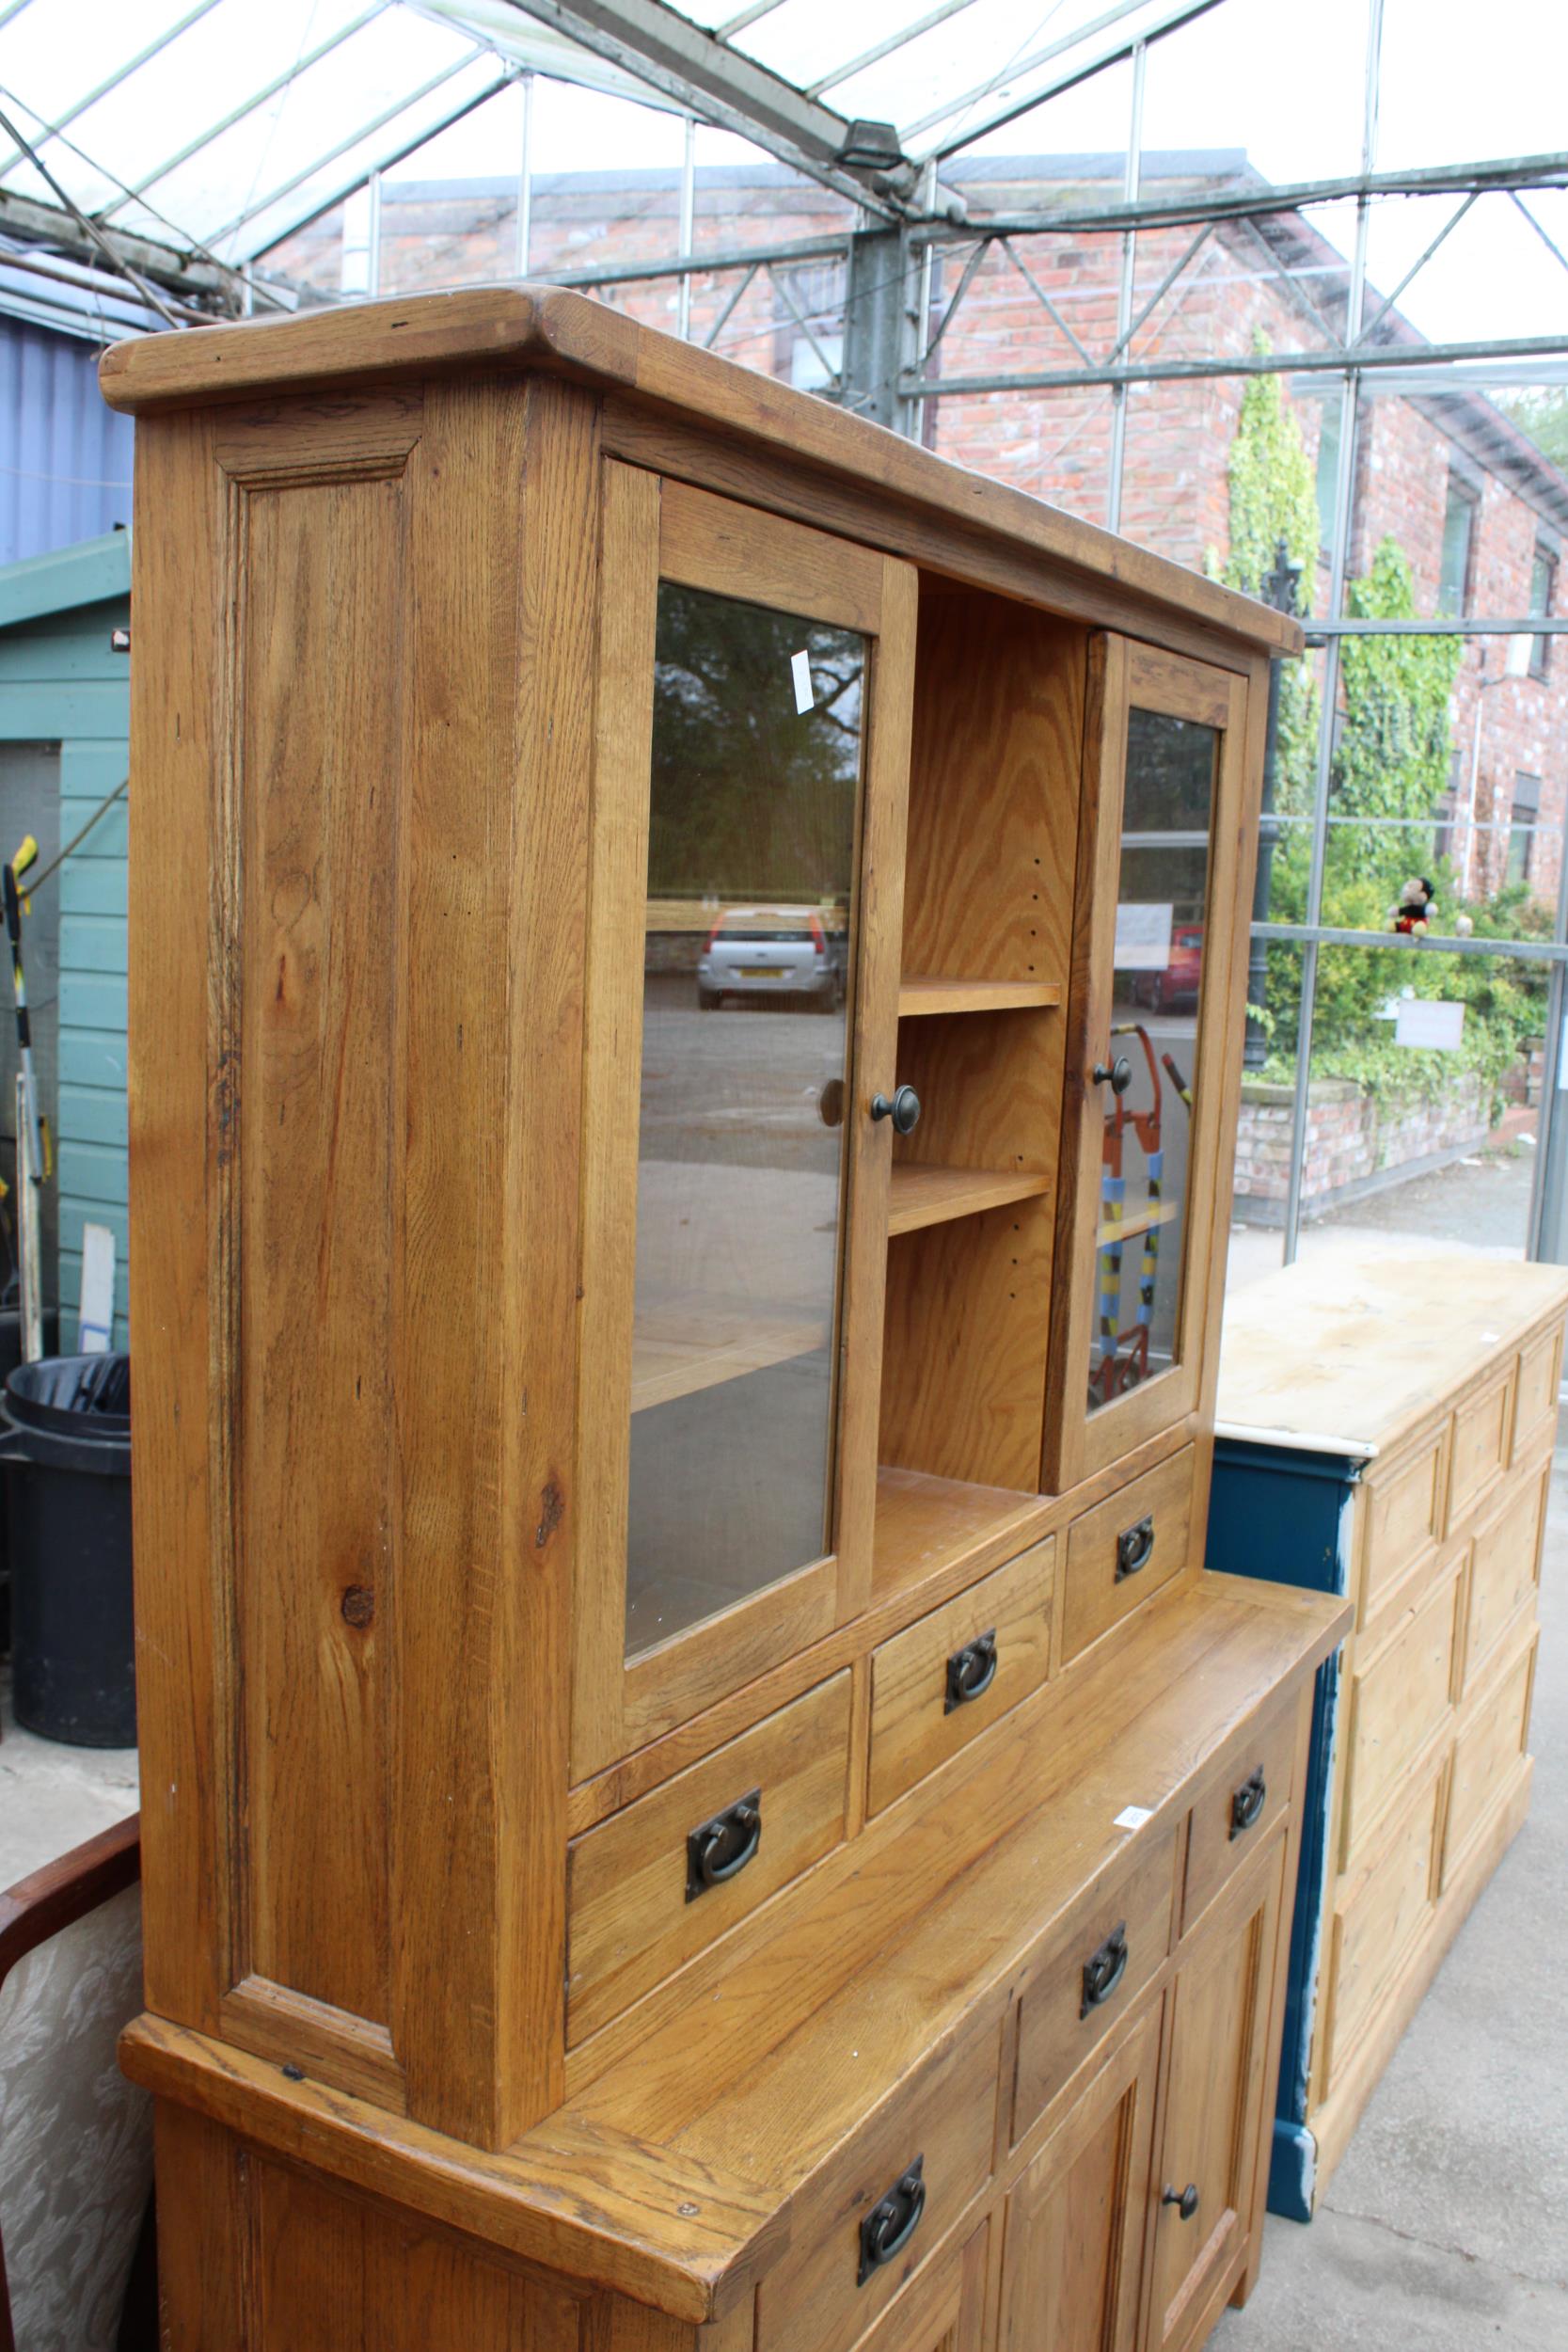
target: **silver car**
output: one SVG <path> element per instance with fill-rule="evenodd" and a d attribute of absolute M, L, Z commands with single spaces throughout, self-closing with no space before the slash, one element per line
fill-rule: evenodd
<path fill-rule="evenodd" d="M 727 909 L 711 930 L 697 966 L 699 1006 L 705 1010 L 719 1008 L 726 997 L 761 999 L 770 997 L 811 998 L 826 1010 L 844 1000 L 843 934 L 830 933 L 816 909 L 798 907 L 742 907 Z"/>

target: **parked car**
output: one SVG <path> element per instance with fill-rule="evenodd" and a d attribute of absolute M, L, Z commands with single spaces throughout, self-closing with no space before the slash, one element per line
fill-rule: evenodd
<path fill-rule="evenodd" d="M 813 999 L 825 1011 L 843 1001 L 845 991 L 844 934 L 829 932 L 818 912 L 805 907 L 741 907 L 726 910 L 710 932 L 697 967 L 699 1005 L 705 1009 L 718 1009 L 726 997 L 760 999 L 778 997 Z"/>
<path fill-rule="evenodd" d="M 1137 975 L 1133 984 L 1133 999 L 1158 1011 L 1197 1009 L 1202 967 L 1204 926 L 1197 923 L 1179 926 L 1173 931 L 1166 968 Z"/>

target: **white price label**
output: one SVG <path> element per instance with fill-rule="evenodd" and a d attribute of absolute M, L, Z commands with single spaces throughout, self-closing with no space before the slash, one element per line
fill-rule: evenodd
<path fill-rule="evenodd" d="M 791 669 L 798 714 L 804 715 L 814 708 L 814 691 L 808 652 L 800 650 L 792 657 Z"/>

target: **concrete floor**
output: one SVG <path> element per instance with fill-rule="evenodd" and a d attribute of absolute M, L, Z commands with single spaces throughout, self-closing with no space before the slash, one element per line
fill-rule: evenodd
<path fill-rule="evenodd" d="M 1545 1547 L 1531 1743 L 1537 1765 L 1530 1818 L 1462 1931 L 1377 2090 L 1308 2227 L 1269 2218 L 1260 2282 L 1245 2311 L 1227 2312 L 1210 2342 L 1219 2352 L 1568 2352 L 1568 1447 L 1559 1451 Z"/>
<path fill-rule="evenodd" d="M 136 1750 L 90 1750 L 44 1740 L 16 1725 L 11 1709 L 8 1670 L 0 1675 L 0 1889 L 6 1887 L 138 1809 L 138 1762 Z"/>

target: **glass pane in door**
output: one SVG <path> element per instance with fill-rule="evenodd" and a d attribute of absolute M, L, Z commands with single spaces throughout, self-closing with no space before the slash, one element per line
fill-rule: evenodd
<path fill-rule="evenodd" d="M 641 1652 L 819 1558 L 831 1549 L 851 941 L 866 644 L 858 634 L 666 581 L 658 595 L 645 942 L 627 1561 L 626 1655 Z"/>
<path fill-rule="evenodd" d="M 1130 712 L 1115 945 L 1110 1062 L 1126 1062 L 1129 1077 L 1123 1092 L 1101 1089 L 1104 1112 L 1098 1236 L 1097 1332 L 1090 1370 L 1088 1409 L 1095 1411 L 1175 1362 L 1187 1235 L 1189 1142 L 1200 1074 L 1197 1062 L 1212 804 L 1219 736 L 1199 723 L 1135 708 Z"/>

